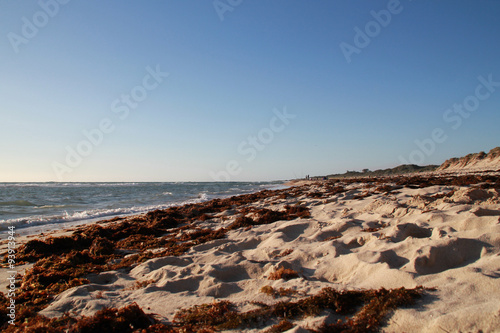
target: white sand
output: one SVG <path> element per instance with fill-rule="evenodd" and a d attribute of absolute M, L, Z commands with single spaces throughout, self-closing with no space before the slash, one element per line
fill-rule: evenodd
<path fill-rule="evenodd" d="M 339 289 L 415 287 L 419 285 L 438 288 L 419 301 L 414 307 L 395 310 L 383 332 L 500 332 L 500 207 L 498 191 L 444 186 L 434 186 L 421 189 L 400 189 L 398 193 L 376 194 L 357 201 L 352 197 L 365 191 L 374 191 L 355 183 L 348 192 L 327 198 L 313 199 L 307 197 L 284 199 L 272 198 L 260 203 L 260 207 L 281 210 L 285 204 L 293 204 L 300 201 L 311 209 L 311 218 L 277 222 L 267 225 L 256 226 L 248 230 L 234 230 L 225 238 L 196 246 L 183 256 L 158 258 L 139 264 L 129 272 L 107 272 L 89 277 L 91 284 L 73 288 L 59 295 L 41 314 L 57 317 L 66 311 L 73 311 L 80 315 L 91 315 L 104 307 L 121 307 L 136 301 L 147 313 L 155 313 L 170 322 L 179 308 L 213 302 L 214 299 L 234 301 L 243 311 L 255 308 L 251 301 L 258 301 L 270 304 L 279 301 L 259 291 L 262 286 L 292 288 L 300 292 L 295 297 L 314 294 L 326 286 Z M 322 322 L 336 320 L 334 314 L 293 322 L 298 326 L 290 331 L 298 332 L 308 328 L 317 328 Z M 297 270 L 302 276 L 296 279 L 272 281 L 266 278 L 280 266 Z M 234 216 L 224 221 L 220 216 L 199 224 L 216 228 L 228 225 L 234 220 Z M 455 193 L 450 198 L 432 199 L 431 195 L 448 192 L 454 189 Z M 136 281 L 149 281 L 146 287 L 134 288 Z M 312 191 L 324 191 L 320 184 L 310 185 Z M 382 228 L 378 231 L 364 232 L 365 228 Z M 289 255 L 279 257 L 285 250 L 294 250 Z M 337 239 L 325 240 L 333 236 L 341 236 Z"/>

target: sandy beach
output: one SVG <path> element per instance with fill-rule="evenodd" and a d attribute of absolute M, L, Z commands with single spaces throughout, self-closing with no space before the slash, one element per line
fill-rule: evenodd
<path fill-rule="evenodd" d="M 0 1 L 1 60 L 0 203 L 0 333 L 378 333 L 500 333 L 500 47 L 500 0 L 480 1 L 262 1 L 240 0 L 185 1 L 13 1 Z"/>
<path fill-rule="evenodd" d="M 106 311 L 137 311 L 126 318 L 144 317 L 149 320 L 128 324 L 129 331 L 211 332 L 232 329 L 239 332 L 333 332 L 343 327 L 349 331 L 418 332 L 497 332 L 500 325 L 500 180 L 498 172 L 463 175 L 434 175 L 294 183 L 289 189 L 263 192 L 149 213 L 145 215 L 108 221 L 46 237 L 43 241 L 26 238 L 19 250 L 17 261 L 29 264 L 22 281 L 18 281 L 16 325 L 3 324 L 6 331 L 20 331 L 27 327 L 40 327 L 64 330 L 65 325 L 104 325 Z M 325 297 L 344 297 L 346 292 L 356 293 L 352 299 L 369 299 L 353 304 L 349 312 L 326 302 L 314 309 L 301 305 Z M 404 301 L 388 302 L 394 290 L 408 292 Z M 382 304 L 379 316 L 368 313 L 376 299 Z M 284 304 L 292 310 L 282 315 L 276 311 L 276 304 Z M 205 321 L 206 317 L 231 318 L 231 320 Z M 292 311 L 296 305 L 302 310 Z"/>

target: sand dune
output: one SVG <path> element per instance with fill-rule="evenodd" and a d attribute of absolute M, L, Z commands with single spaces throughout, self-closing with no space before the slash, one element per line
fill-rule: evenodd
<path fill-rule="evenodd" d="M 495 170 L 500 170 L 500 147 L 496 147 L 487 153 L 483 152 L 472 154 L 459 158 L 452 158 L 444 162 L 436 171 L 453 172 L 476 171 Z"/>
<path fill-rule="evenodd" d="M 300 204 L 310 209 L 311 216 L 232 230 L 224 238 L 193 246 L 183 255 L 154 258 L 137 265 L 130 270 L 104 272 L 87 276 L 90 283 L 64 291 L 40 313 L 54 318 L 68 311 L 89 317 L 104 307 L 121 307 L 135 302 L 147 313 L 156 313 L 164 322 L 171 322 L 179 309 L 226 299 L 237 305 L 239 310 L 246 311 L 256 308 L 255 301 L 273 305 L 278 299 L 262 292 L 262 287 L 271 286 L 275 290 L 294 290 L 290 295 L 279 296 L 279 300 L 298 299 L 318 293 L 322 288 L 329 287 L 339 290 L 350 290 L 425 286 L 436 290 L 427 292 L 413 307 L 397 309 L 381 329 L 386 332 L 498 332 L 500 325 L 500 215 L 499 189 L 488 186 L 468 186 L 434 185 L 424 187 L 400 186 L 387 192 L 381 191 L 372 183 L 354 182 L 346 185 L 344 192 L 332 194 L 332 185 L 318 183 L 301 187 L 296 190 L 297 195 L 277 195 L 252 203 L 251 207 L 283 210 L 286 205 Z M 321 328 L 322 324 L 335 321 L 340 318 L 337 314 L 326 312 L 322 315 L 293 320 L 292 333 Z M 218 228 L 230 226 L 242 214 L 237 207 L 232 211 L 215 214 L 206 220 L 196 222 L 200 228 Z M 299 276 L 290 279 L 269 280 L 270 276 L 280 268 L 296 271 Z M 266 322 L 261 327 L 237 330 L 248 332 L 259 332 L 274 322 Z"/>

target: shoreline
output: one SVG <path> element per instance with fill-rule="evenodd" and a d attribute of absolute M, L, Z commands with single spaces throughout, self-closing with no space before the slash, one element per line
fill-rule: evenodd
<path fill-rule="evenodd" d="M 44 236 L 44 247 L 32 243 L 30 252 L 25 246 L 20 248 L 19 258 L 45 258 L 57 248 L 58 261 L 73 260 L 70 251 L 75 250 L 92 260 L 82 266 L 65 266 L 73 285 L 61 285 L 55 281 L 42 287 L 53 296 L 37 311 L 50 318 L 59 316 L 79 298 L 81 306 L 72 307 L 78 316 L 92 316 L 105 307 L 121 308 L 135 302 L 148 314 L 157 313 L 163 325 L 173 325 L 173 319 L 180 309 L 218 301 L 229 301 L 240 311 L 253 310 L 252 302 L 274 303 L 278 301 L 298 302 L 328 287 L 337 291 L 424 287 L 438 289 L 425 291 L 422 299 L 409 308 L 394 310 L 384 330 L 426 331 L 439 328 L 492 331 L 500 322 L 499 307 L 491 302 L 491 296 L 500 295 L 494 284 L 500 265 L 500 205 L 499 200 L 500 172 L 470 176 L 448 176 L 420 175 L 385 178 L 303 182 L 295 181 L 286 189 L 260 192 L 224 199 L 219 199 L 113 220 L 106 220 Z M 331 314 L 292 319 L 291 325 L 305 329 L 319 329 L 337 318 Z M 31 271 L 23 277 L 27 283 L 41 274 L 48 277 L 56 271 Z M 290 278 L 269 279 L 281 269 L 297 273 Z M 274 294 L 270 296 L 261 291 L 268 285 L 273 290 L 290 290 L 288 295 Z M 265 326 L 257 326 L 259 330 L 279 323 L 271 319 Z M 474 298 L 467 296 L 467 287 L 476 289 Z M 54 236 L 66 240 L 55 247 Z M 84 266 L 87 273 L 73 274 Z M 170 301 L 168 307 L 163 300 L 166 296 Z M 27 236 L 26 241 L 38 238 Z M 19 291 L 29 291 L 25 286 Z"/>
<path fill-rule="evenodd" d="M 268 188 L 279 188 L 284 182 L 243 182 L 219 183 L 209 182 L 175 183 L 171 182 L 125 183 L 44 183 L 34 184 L 12 183 L 6 190 L 8 195 L 16 200 L 7 199 L 4 219 L 0 221 L 0 231 L 6 231 L 8 226 L 15 226 L 19 234 L 33 234 L 71 227 L 81 224 L 91 223 L 115 217 L 124 217 L 144 214 L 155 209 L 166 209 L 172 206 L 176 206 L 207 201 L 213 198 L 221 198 L 236 195 L 255 192 Z M 59 195 L 53 195 L 54 189 Z M 141 200 L 136 200 L 138 195 Z M 21 209 L 18 213 L 17 208 Z"/>

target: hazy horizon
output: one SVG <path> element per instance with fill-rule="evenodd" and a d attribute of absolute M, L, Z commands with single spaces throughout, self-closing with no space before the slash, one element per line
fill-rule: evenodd
<path fill-rule="evenodd" d="M 440 2 L 403 0 L 348 2 L 332 2 L 219 0 L 193 4 L 178 0 L 165 2 L 42 0 L 28 3 L 9 0 L 0 3 L 0 92 L 2 128 L 0 132 L 0 182 L 82 182 L 271 181 L 341 173 L 350 170 L 391 168 L 402 164 L 439 165 L 447 159 L 500 147 L 500 102 L 500 48 L 495 46 L 500 35 L 500 2 L 492 0 L 477 2 L 445 0 Z"/>

